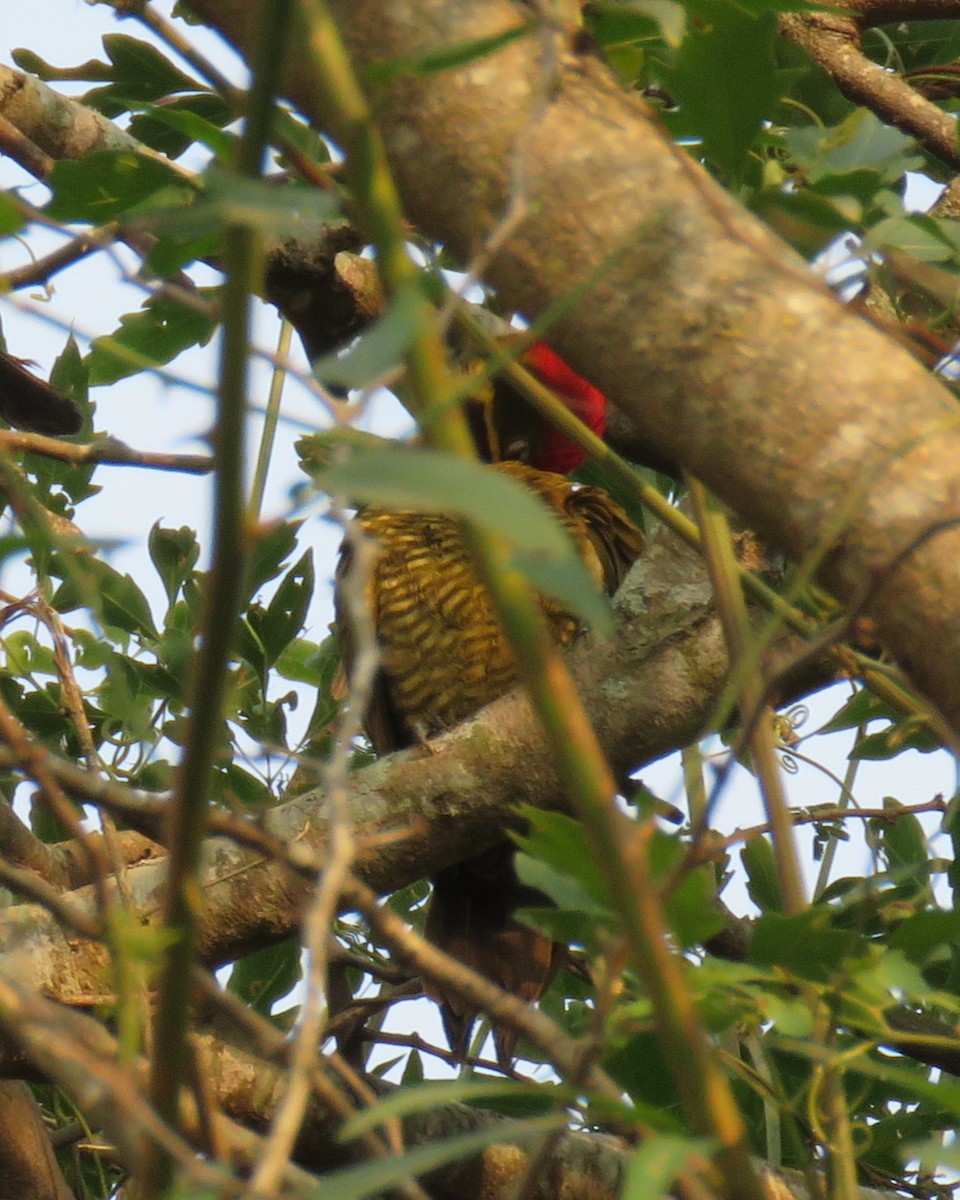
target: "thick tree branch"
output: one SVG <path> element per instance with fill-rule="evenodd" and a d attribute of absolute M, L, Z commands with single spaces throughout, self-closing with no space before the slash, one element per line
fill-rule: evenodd
<path fill-rule="evenodd" d="M 842 307 L 800 261 L 668 140 L 636 99 L 624 95 L 603 66 L 560 45 L 550 98 L 531 137 L 530 116 L 542 102 L 545 63 L 532 35 L 443 73 L 399 73 L 376 93 L 377 113 L 408 212 L 418 226 L 469 260 L 509 206 L 517 151 L 522 145 L 527 216 L 493 259 L 486 274 L 508 303 L 534 317 L 565 304 L 549 335 L 557 348 L 628 413 L 642 439 L 664 459 L 682 463 L 736 509 L 747 525 L 798 559 L 813 551 L 824 554 L 821 578 L 843 598 L 855 601 L 882 579 L 875 615 L 886 644 L 952 720 L 960 719 L 960 675 L 951 666 L 960 656 L 960 528 L 923 538 L 938 522 L 958 514 L 960 439 L 955 401 L 903 351 Z M 334 6 L 362 75 L 379 63 L 409 60 L 508 31 L 529 18 L 530 9 L 516 4 L 408 0 L 385 8 L 374 0 L 339 0 Z M 257 6 L 195 0 L 194 9 L 243 49 Z M 290 57 L 285 90 L 322 126 L 329 127 L 332 115 L 319 109 L 303 62 L 295 51 Z M 889 578 L 884 570 L 907 546 L 919 547 Z"/>
<path fill-rule="evenodd" d="M 780 17 L 780 28 L 785 35 L 808 53 L 810 57 L 826 70 L 842 93 L 855 104 L 864 105 L 885 121 L 912 135 L 933 154 L 953 168 L 960 167 L 955 118 L 922 96 L 902 78 L 868 59 L 859 49 L 859 32 L 857 23 L 838 14 L 809 14 L 787 13 Z"/>
<path fill-rule="evenodd" d="M 48 168 L 61 159 L 75 159 L 100 150 L 127 150 L 159 159 L 172 170 L 179 171 L 179 167 L 145 146 L 108 119 L 90 107 L 57 92 L 35 77 L 3 65 L 0 69 L 0 116 L 49 159 Z M 38 162 L 23 161 L 24 168 L 41 178 L 45 173 Z M 16 146 L 4 145 L 4 150 L 17 159 Z"/>
<path fill-rule="evenodd" d="M 269 248 L 263 284 L 265 297 L 296 329 L 311 360 L 338 348 L 380 312 L 381 298 L 372 296 L 364 279 L 357 281 L 352 263 L 337 260 L 341 252 L 361 250 L 364 241 L 348 222 L 318 226 L 310 240 L 285 239 Z M 85 104 L 61 94 L 35 78 L 0 63 L 0 150 L 42 181 L 58 160 L 79 158 L 94 151 L 122 149 L 154 157 L 154 152 Z M 111 226 L 77 239 L 36 263 L 32 262 L 6 275 L 5 282 L 10 289 L 27 287 L 109 243 L 111 233 L 116 236 L 116 227 Z M 115 453 L 127 451 L 121 445 Z"/>
<path fill-rule="evenodd" d="M 354 774 L 350 805 L 360 851 L 355 871 L 367 885 L 383 893 L 425 876 L 495 840 L 513 820 L 517 802 L 552 808 L 562 801 L 557 780 L 533 715 L 520 695 L 511 695 L 489 707 L 475 720 L 432 742 L 429 753 L 420 748 L 394 755 Z M 727 658 L 700 558 L 672 536 L 661 538 L 635 568 L 618 598 L 621 620 L 619 636 L 608 645 L 589 638 L 575 648 L 571 665 L 602 744 L 618 774 L 658 757 L 698 736 L 725 677 Z M 310 883 L 273 860 L 270 854 L 218 837 L 207 848 L 205 884 L 207 918 L 201 933 L 204 962 L 215 965 L 295 932 Z M 26 938 L 31 946 L 31 959 L 16 966 L 39 988 L 71 1004 L 96 1004 L 109 988 L 104 947 L 67 940 L 50 915 L 34 905 L 8 909 L 0 922 L 0 967 Z M 140 821 L 125 789 L 113 788 L 79 768 L 50 759 L 47 766 L 67 793 L 104 806 L 121 820 L 157 837 L 161 805 L 147 798 Z M 296 847 L 301 841 L 312 851 L 324 851 L 326 824 L 322 799 L 307 792 L 263 817 L 267 831 Z M 126 871 L 133 902 L 148 921 L 158 921 L 164 863 L 148 862 Z M 82 902 L 85 894 L 78 891 L 70 902 Z"/>

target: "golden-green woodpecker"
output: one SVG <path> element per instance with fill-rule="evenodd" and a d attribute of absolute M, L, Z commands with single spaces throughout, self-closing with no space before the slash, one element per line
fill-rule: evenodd
<path fill-rule="evenodd" d="M 365 718 L 365 729 L 378 756 L 450 729 L 514 687 L 518 680 L 516 657 L 474 569 L 457 519 L 447 515 L 367 507 L 355 517 L 379 551 L 367 589 L 380 650 L 379 672 Z M 468 415 L 481 455 L 535 492 L 565 525 L 585 563 L 608 595 L 614 592 L 643 547 L 643 536 L 619 505 L 600 488 L 577 484 L 565 477 L 585 459 L 580 449 L 534 413 L 510 386 L 499 378 L 477 403 L 468 402 Z M 424 931 L 430 941 L 514 995 L 534 1003 L 544 994 L 559 964 L 564 949 L 515 919 L 516 909 L 547 904 L 544 895 L 518 881 L 511 842 L 505 841 L 436 873 Z M 536 342 L 519 360 L 596 433 L 603 433 L 606 398 L 543 343 Z M 476 1013 L 455 995 L 429 986 L 428 993 L 440 1003 L 448 1040 L 458 1059 L 464 1057 Z M 556 643 L 568 645 L 580 630 L 580 621 L 547 597 L 539 600 Z M 502 1028 L 494 1030 L 498 1059 L 505 1066 L 512 1060 L 516 1035 Z M 349 675 L 353 653 L 352 640 L 340 606 L 338 612 L 345 665 Z M 337 577 L 346 569 L 343 556 Z"/>

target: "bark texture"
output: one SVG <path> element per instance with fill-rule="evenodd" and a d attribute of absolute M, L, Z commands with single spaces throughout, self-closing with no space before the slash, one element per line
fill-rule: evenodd
<path fill-rule="evenodd" d="M 430 752 L 417 748 L 391 756 L 353 774 L 350 810 L 361 851 L 354 871 L 370 886 L 383 893 L 433 873 L 497 841 L 514 819 L 517 803 L 556 808 L 563 796 L 536 720 L 522 695 L 512 694 L 487 707 L 474 720 L 431 742 Z M 705 570 L 699 556 L 667 534 L 638 561 L 617 598 L 618 634 L 610 643 L 587 637 L 573 648 L 570 664 L 603 746 L 618 775 L 686 744 L 700 732 L 726 675 L 728 659 Z M 295 933 L 310 890 L 309 882 L 267 856 L 223 838 L 210 838 L 205 851 L 205 913 L 201 951 L 204 963 L 216 965 Z M 11 970 L 21 982 L 69 1004 L 94 1005 L 105 999 L 110 989 L 107 951 L 102 944 L 69 936 L 45 908 L 34 904 L 7 908 L 0 916 L 0 975 Z M 78 767 L 50 760 L 51 769 L 68 792 L 100 803 L 122 821 L 159 837 L 162 806 L 148 800 L 140 808 L 124 789 L 109 789 Z M 263 816 L 264 828 L 279 840 L 323 853 L 328 819 L 322 795 L 306 792 Z M 133 903 L 148 922 L 159 922 L 166 862 L 159 859 L 128 868 L 126 877 Z M 96 910 L 88 887 L 65 897 L 91 918 Z M 19 1069 L 19 1062 L 0 1046 L 0 1074 Z"/>
<path fill-rule="evenodd" d="M 495 230 L 521 178 L 524 215 L 484 272 L 509 303 L 535 318 L 566 297 L 549 339 L 574 367 L 590 376 L 625 413 L 641 442 L 697 474 L 765 538 L 796 558 L 823 554 L 821 578 L 845 600 L 859 602 L 868 592 L 885 642 L 917 683 L 955 723 L 960 714 L 960 616 L 958 500 L 960 482 L 960 434 L 956 402 L 908 354 L 841 306 L 799 259 L 671 143 L 639 101 L 624 94 L 602 65 L 575 50 L 576 39 L 536 26 L 498 51 L 442 72 L 394 74 L 390 83 L 371 85 L 371 96 L 408 213 L 417 225 L 468 260 Z M 502 33 L 532 19 L 529 6 L 502 0 L 334 0 L 333 7 L 362 79 L 371 80 L 371 68 Z M 242 50 L 249 48 L 259 6 L 220 0 L 194 0 L 193 8 Z M 305 40 L 290 55 L 284 90 L 322 127 L 337 134 L 339 114 L 324 109 L 313 88 Z"/>

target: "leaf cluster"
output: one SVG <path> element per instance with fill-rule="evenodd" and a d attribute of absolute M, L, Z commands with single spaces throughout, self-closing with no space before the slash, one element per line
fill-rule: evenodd
<path fill-rule="evenodd" d="M 949 1156 L 937 1138 L 960 1122 L 956 1027 L 960 997 L 956 800 L 943 805 L 937 827 L 894 796 L 861 824 L 867 867 L 825 877 L 812 904 L 796 913 L 784 899 L 780 850 L 768 828 L 749 834 L 736 856 L 707 833 L 690 774 L 691 819 L 674 829 L 657 817 L 664 807 L 649 789 L 630 799 L 624 858 L 642 843 L 682 988 L 666 1004 L 689 1008 L 705 1032 L 703 1053 L 721 1064 L 754 1154 L 805 1171 L 847 1156 L 856 1179 L 897 1189 L 920 1187 Z M 316 512 L 329 501 L 452 513 L 502 541 L 510 567 L 603 635 L 615 635 L 613 616 L 557 524 L 519 486 L 453 454 L 379 437 L 356 426 L 385 380 L 402 396 L 424 350 L 423 306 L 443 300 L 449 251 L 419 238 L 415 284 L 370 304 L 380 317 L 314 363 L 312 382 L 331 415 L 326 428 L 297 438 L 300 472 L 282 519 L 262 523 L 251 510 L 244 533 L 247 560 L 207 799 L 211 810 L 265 821 L 268 811 L 311 788 L 335 751 L 344 690 L 337 640 L 316 616 L 333 564 L 314 561 Z M 521 918 L 572 949 L 542 1005 L 555 1040 L 520 1037 L 520 1079 L 487 1077 L 480 1029 L 472 1065 L 455 1083 L 436 1084 L 437 1038 L 398 1035 L 369 1060 L 347 1018 L 409 995 L 412 974 L 394 944 L 349 916 L 330 928 L 329 1009 L 344 1051 L 385 1094 L 384 1077 L 400 1080 L 396 1092 L 344 1124 L 346 1141 L 461 1101 L 508 1122 L 436 1139 L 402 1157 L 381 1156 L 333 1172 L 327 1181 L 340 1200 L 388 1191 L 503 1138 L 544 1139 L 562 1130 L 644 1133 L 625 1170 L 629 1197 L 655 1196 L 717 1149 L 694 1117 L 663 1032 L 667 1016 L 630 950 L 631 923 L 613 900 L 609 866 L 585 852 L 590 832 L 570 816 L 526 810 L 518 840 L 521 878 L 546 898 Z M 952 334 L 960 239 L 950 218 L 914 212 L 905 197 L 910 176 L 944 174 L 927 148 L 843 94 L 829 74 L 779 35 L 778 16 L 807 4 L 596 0 L 585 7 L 586 30 L 622 84 L 656 107 L 669 134 L 809 260 L 843 261 L 845 287 L 883 290 L 895 318 L 909 314 L 932 339 Z M 0 483 L 15 525 L 0 540 L 0 563 L 30 572 L 24 596 L 2 595 L 0 712 L 7 729 L 0 783 L 43 847 L 63 847 L 77 832 L 8 734 L 17 728 L 38 752 L 85 765 L 110 783 L 175 804 L 181 756 L 191 737 L 191 685 L 207 621 L 209 526 L 165 528 L 160 513 L 143 541 L 143 577 L 113 566 L 114 546 L 83 538 L 84 504 L 110 483 L 95 462 L 63 461 L 37 445 L 11 452 Z M 324 143 L 291 108 L 274 105 L 272 167 L 265 180 L 236 178 L 238 96 L 144 39 L 114 33 L 104 39 L 105 59 L 59 69 L 22 50 L 16 62 L 46 81 L 91 83 L 83 102 L 112 120 L 127 118 L 126 137 L 52 169 L 43 220 L 72 234 L 98 232 L 135 249 L 148 299 L 81 350 L 69 339 L 50 379 L 84 411 L 83 445 L 96 439 L 103 410 L 88 390 L 173 368 L 221 332 L 223 288 L 204 281 L 223 261 L 227 228 L 253 230 L 264 249 L 315 241 L 357 204 L 339 184 L 332 139 Z M 284 1034 L 295 1025 L 302 999 L 303 949 L 297 938 L 258 937 L 256 920 L 236 941 L 226 990 L 257 1019 Z M 859 686 L 820 731 L 851 734 L 850 762 L 888 761 L 941 748 L 928 723 Z M 925 78 L 948 112 L 957 106 L 948 71 L 959 51 L 955 21 L 909 21 L 869 31 L 863 52 L 906 78 Z M 421 60 L 386 63 L 372 86 L 449 71 L 532 36 L 529 27 Z M 812 863 L 852 836 L 856 816 L 813 799 L 804 811 L 814 828 Z M 71 1168 L 89 1195 L 110 1196 L 117 1178 L 109 1158 L 80 1153 Z M 421 930 L 427 883 L 408 879 L 388 900 L 390 910 Z M 32 217 L 13 193 L 0 195 L 1 245 L 35 232 Z M 463 387 L 453 372 L 422 418 L 425 434 L 460 403 Z M 751 924 L 735 951 L 726 939 L 738 883 Z M 63 1091 L 49 1086 L 37 1092 L 59 1124 L 76 1119 Z M 163 968 L 162 938 L 139 951 L 146 982 Z M 103 1025 L 123 1027 L 124 985 Z M 347 754 L 356 769 L 373 757 L 361 738 Z M 119 935 L 104 939 L 117 959 L 136 958 Z M 925 1017 L 924 1033 L 904 1032 L 903 1013 Z M 622 499 L 638 504 L 628 468 Z M 672 501 L 678 485 L 658 479 Z M 569 1070 L 571 1044 L 582 1071 Z"/>

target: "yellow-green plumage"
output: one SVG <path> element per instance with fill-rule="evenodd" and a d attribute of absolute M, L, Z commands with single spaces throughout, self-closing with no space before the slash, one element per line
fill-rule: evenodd
<path fill-rule="evenodd" d="M 367 591 L 380 646 L 382 674 L 392 708 L 407 727 L 406 743 L 416 734 L 436 734 L 459 723 L 513 687 L 517 681 L 516 660 L 484 588 L 476 576 L 456 519 L 443 515 L 369 508 L 360 512 L 356 519 L 377 544 L 377 561 Z M 642 547 L 642 536 L 626 515 L 601 489 L 573 484 L 567 478 L 508 461 L 493 467 L 534 489 L 563 522 L 600 587 L 612 594 Z M 579 621 L 550 600 L 542 597 L 541 604 L 556 643 L 568 645 L 579 630 Z M 398 748 L 398 731 L 369 731 L 378 754 Z"/>
<path fill-rule="evenodd" d="M 376 751 L 381 755 L 455 726 L 509 690 L 518 682 L 515 656 L 472 565 L 457 519 L 445 515 L 367 508 L 355 518 L 376 544 L 377 556 L 367 590 L 379 645 L 380 669 L 366 717 L 366 730 Z M 544 903 L 544 897 L 517 881 L 511 845 L 505 842 L 437 874 L 425 932 L 436 944 L 520 997 L 535 1001 L 542 995 L 557 967 L 559 949 L 547 938 L 518 923 L 513 916 L 516 908 Z M 612 595 L 642 548 L 642 534 L 602 489 L 574 484 L 562 476 L 511 461 L 493 466 L 533 489 L 562 521 L 599 586 Z M 475 1015 L 452 995 L 430 991 L 441 1004 L 452 1049 L 462 1057 Z M 545 597 L 541 605 L 556 643 L 567 646 L 579 632 L 579 620 Z M 504 1063 L 512 1057 L 514 1040 L 506 1030 L 497 1033 L 498 1055 Z M 347 670 L 352 660 L 351 631 L 339 614 Z"/>

